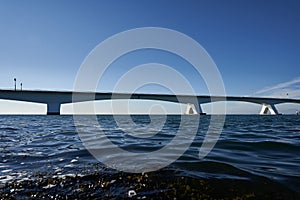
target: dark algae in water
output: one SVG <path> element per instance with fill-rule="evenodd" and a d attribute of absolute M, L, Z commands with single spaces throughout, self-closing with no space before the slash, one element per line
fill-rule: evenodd
<path fill-rule="evenodd" d="M 118 172 L 114 173 L 108 173 L 99 171 L 86 175 L 67 175 L 63 177 L 54 177 L 38 174 L 27 180 L 19 181 L 16 180 L 7 184 L 0 189 L 1 199 L 300 199 L 299 194 L 265 178 L 258 177 L 251 180 L 224 179 L 210 178 L 209 179 L 184 176 L 178 171 L 164 169 L 159 171 L 142 174 L 135 174 Z"/>

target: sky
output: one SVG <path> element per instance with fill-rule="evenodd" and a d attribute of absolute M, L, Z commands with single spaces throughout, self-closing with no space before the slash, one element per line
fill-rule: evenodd
<path fill-rule="evenodd" d="M 156 0 L 147 1 L 143 0 L 89 0 L 85 1 L 75 0 L 0 0 L 0 89 L 13 89 L 14 85 L 13 79 L 16 78 L 18 89 L 22 82 L 24 90 L 73 90 L 73 85 L 78 71 L 86 56 L 101 42 L 113 35 L 131 29 L 145 27 L 163 27 L 181 32 L 192 38 L 204 47 L 216 64 L 222 76 L 227 95 L 242 96 L 262 96 L 300 98 L 300 0 L 230 0 L 226 1 L 218 0 L 190 0 L 186 1 Z M 149 62 L 165 63 L 182 73 L 190 81 L 197 94 L 209 94 L 201 77 L 195 76 L 191 66 L 175 56 L 165 52 L 150 50 L 129 54 L 119 59 L 111 66 L 98 87 L 98 92 L 105 91 L 112 91 L 116 82 L 127 71 L 137 65 Z M 28 113 L 45 111 L 45 105 L 38 105 L 0 100 L 0 113 L 11 113 L 15 112 Z M 227 107 L 228 113 L 259 113 L 260 106 L 247 103 L 230 102 Z M 287 113 L 293 113 L 300 109 L 299 105 L 292 104 L 278 105 L 280 112 Z M 141 92 L 157 93 L 165 91 L 155 86 L 142 88 Z M 178 109 L 173 103 L 161 103 L 171 112 Z M 144 101 L 136 103 L 144 105 L 148 110 L 154 102 Z M 108 112 L 107 108 L 108 102 L 103 102 L 98 105 L 100 111 L 104 109 Z M 70 106 L 66 105 L 61 109 L 69 113 Z M 204 104 L 204 110 L 209 112 L 209 106 Z M 146 75 L 141 73 L 141 78 Z"/>

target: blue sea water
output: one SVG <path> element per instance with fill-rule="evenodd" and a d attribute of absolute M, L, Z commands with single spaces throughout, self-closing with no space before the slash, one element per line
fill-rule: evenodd
<path fill-rule="evenodd" d="M 227 116 L 222 133 L 212 151 L 204 159 L 199 159 L 199 150 L 208 127 L 211 116 L 200 116 L 198 132 L 193 142 L 185 153 L 174 163 L 157 171 L 140 174 L 133 174 L 117 171 L 110 166 L 106 166 L 93 157 L 85 148 L 76 129 L 72 116 L 30 116 L 2 115 L 0 121 L 0 198 L 5 199 L 15 198 L 19 199 L 36 197 L 52 199 L 80 198 L 105 198 L 116 199 L 133 197 L 132 198 L 168 199 L 194 198 L 214 199 L 231 198 L 264 198 L 295 199 L 299 198 L 300 184 L 300 117 L 295 115 L 264 116 L 250 115 L 233 115 Z M 97 131 L 100 127 L 114 144 L 127 151 L 137 152 L 154 151 L 162 148 L 170 142 L 177 132 L 182 116 L 173 115 L 167 116 L 162 130 L 154 125 L 153 131 L 159 131 L 149 139 L 143 139 L 129 136 L 124 133 L 124 127 L 120 129 L 113 116 L 107 115 L 97 116 L 99 123 L 99 127 L 95 127 L 86 123 L 81 128 L 88 134 L 97 135 Z M 159 120 L 166 117 L 155 115 L 150 117 L 146 115 L 130 116 L 137 126 L 129 131 L 139 133 L 148 132 L 151 120 Z M 191 121 L 196 120 L 198 116 L 185 116 Z M 104 150 L 111 147 L 104 144 L 99 148 Z M 189 127 L 185 127 L 185 131 L 189 134 Z M 129 116 L 118 116 L 124 118 Z"/>

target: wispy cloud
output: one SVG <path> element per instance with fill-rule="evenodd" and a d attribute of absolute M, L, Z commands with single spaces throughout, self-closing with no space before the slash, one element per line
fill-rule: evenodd
<path fill-rule="evenodd" d="M 280 83 L 276 85 L 270 87 L 266 87 L 254 93 L 254 96 L 259 96 L 278 97 L 298 98 L 300 98 L 300 77 L 298 77 L 294 79 L 286 82 Z"/>

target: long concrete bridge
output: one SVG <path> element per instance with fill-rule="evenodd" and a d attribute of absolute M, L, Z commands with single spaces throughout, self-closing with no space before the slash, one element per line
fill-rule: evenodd
<path fill-rule="evenodd" d="M 276 98 L 251 97 L 223 96 L 214 96 L 202 95 L 198 96 L 184 95 L 158 94 L 140 94 L 136 93 L 132 94 L 122 93 L 103 93 L 83 92 L 61 91 L 49 91 L 27 90 L 20 91 L 10 90 L 0 90 L 0 99 L 11 100 L 24 101 L 29 102 L 42 103 L 47 104 L 47 115 L 60 115 L 60 110 L 61 104 L 68 103 L 82 102 L 94 100 L 129 99 L 159 100 L 163 101 L 174 102 L 178 102 L 187 104 L 187 110 L 185 114 L 202 114 L 201 104 L 222 101 L 237 101 L 248 102 L 262 105 L 262 108 L 260 112 L 261 115 L 270 114 L 274 115 L 279 114 L 277 109 L 276 109 L 275 105 L 283 103 L 300 103 L 300 99 Z M 199 102 L 194 102 L 196 98 Z"/>

